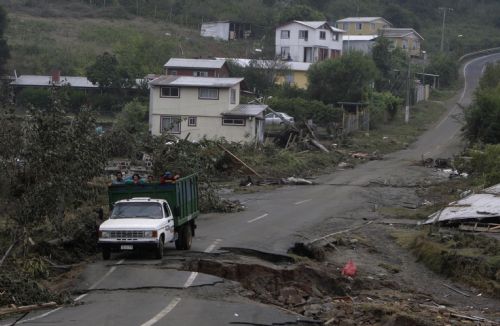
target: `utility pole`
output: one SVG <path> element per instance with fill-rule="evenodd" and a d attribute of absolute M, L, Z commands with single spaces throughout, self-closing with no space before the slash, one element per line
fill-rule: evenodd
<path fill-rule="evenodd" d="M 445 29 L 446 13 L 448 12 L 452 12 L 454 8 L 442 7 L 437 8 L 441 11 L 443 11 L 443 18 L 442 27 L 441 44 L 440 49 L 442 53 L 444 50 L 444 43 Z"/>
<path fill-rule="evenodd" d="M 410 70 L 411 66 L 411 57 L 409 54 L 408 59 L 408 71 L 407 82 L 406 97 L 405 116 L 405 123 L 407 124 L 409 123 L 410 113 L 410 86 L 411 74 Z"/>

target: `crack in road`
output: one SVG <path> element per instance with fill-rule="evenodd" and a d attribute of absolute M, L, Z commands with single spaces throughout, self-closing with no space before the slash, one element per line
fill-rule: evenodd
<path fill-rule="evenodd" d="M 73 291 L 72 294 L 76 295 L 97 292 L 110 292 L 127 291 L 150 290 L 160 289 L 173 290 L 183 290 L 195 288 L 212 287 L 218 285 L 216 284 L 221 284 L 225 283 L 225 279 L 220 280 L 211 282 L 212 283 L 207 283 L 195 285 L 192 285 L 188 287 L 178 286 L 142 286 L 136 287 L 114 288 L 99 288 L 80 290 Z"/>

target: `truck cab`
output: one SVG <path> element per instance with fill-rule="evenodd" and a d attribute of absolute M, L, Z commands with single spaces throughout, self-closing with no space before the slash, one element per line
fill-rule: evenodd
<path fill-rule="evenodd" d="M 100 225 L 99 232 L 99 245 L 101 246 L 103 254 L 103 259 L 109 259 L 111 251 L 123 251 L 139 249 L 149 249 L 154 251 L 157 258 L 162 258 L 165 244 L 174 240 L 174 221 L 172 212 L 167 201 L 159 199 L 153 199 L 145 197 L 138 197 L 125 200 L 121 200 L 115 203 L 109 219 Z"/>

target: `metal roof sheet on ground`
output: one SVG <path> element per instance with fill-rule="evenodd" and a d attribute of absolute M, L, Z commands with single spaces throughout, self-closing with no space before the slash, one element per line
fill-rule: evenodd
<path fill-rule="evenodd" d="M 428 224 L 440 222 L 459 220 L 477 220 L 479 221 L 486 218 L 496 217 L 500 217 L 500 184 L 499 184 L 492 187 L 485 189 L 483 193 L 471 195 L 467 197 L 451 203 L 444 209 L 429 216 L 428 220 L 423 223 Z"/>
<path fill-rule="evenodd" d="M 224 64 L 226 60 L 216 59 L 197 59 L 175 58 L 171 58 L 163 67 L 170 68 L 192 68 L 215 69 L 220 69 Z"/>
<path fill-rule="evenodd" d="M 344 42 L 351 41 L 370 41 L 374 40 L 379 36 L 377 35 L 344 35 L 343 40 Z"/>
<path fill-rule="evenodd" d="M 52 86 L 52 76 L 28 75 L 21 75 L 11 83 L 11 85 L 24 86 Z M 86 77 L 64 76 L 60 76 L 60 82 L 54 85 L 61 86 L 70 85 L 74 87 L 91 88 L 97 88 L 98 86 L 91 83 Z"/>
<path fill-rule="evenodd" d="M 254 117 L 260 114 L 269 107 L 267 105 L 249 104 L 241 104 L 237 106 L 232 110 L 228 112 L 224 112 L 223 115 L 228 116 L 250 116 Z"/>
<path fill-rule="evenodd" d="M 162 76 L 157 78 L 150 82 L 150 85 L 155 86 L 173 86 L 196 87 L 210 87 L 229 88 L 242 82 L 245 78 L 227 78 L 205 77 L 199 77 L 177 76 Z"/>

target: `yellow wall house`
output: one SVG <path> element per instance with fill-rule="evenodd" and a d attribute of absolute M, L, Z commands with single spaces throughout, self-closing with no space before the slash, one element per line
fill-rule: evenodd
<path fill-rule="evenodd" d="M 212 139 L 224 138 L 232 142 L 262 142 L 264 134 L 264 117 L 263 113 L 267 107 L 266 105 L 239 104 L 240 98 L 240 84 L 244 78 L 222 78 L 178 76 L 162 76 L 150 82 L 149 127 L 151 134 L 156 135 L 168 133 L 195 141 L 205 138 Z"/>
<path fill-rule="evenodd" d="M 349 17 L 337 21 L 337 28 L 341 28 L 345 31 L 347 35 L 371 35 L 378 34 L 379 30 L 392 27 L 392 24 L 383 18 L 381 17 Z"/>
<path fill-rule="evenodd" d="M 273 69 L 277 71 L 276 84 L 281 85 L 287 84 L 293 86 L 303 89 L 307 89 L 308 83 L 307 72 L 312 63 L 305 62 L 285 61 L 277 60 L 279 61 L 269 60 L 259 60 L 240 58 L 230 58 L 229 60 L 235 64 L 237 64 L 242 67 L 248 67 L 253 63 L 254 66 L 262 69 Z"/>
<path fill-rule="evenodd" d="M 393 48 L 400 48 L 407 52 L 412 56 L 420 57 L 422 54 L 421 47 L 421 43 L 424 39 L 421 35 L 411 28 L 387 28 L 379 30 L 379 36 L 389 39 L 392 43 Z"/>

